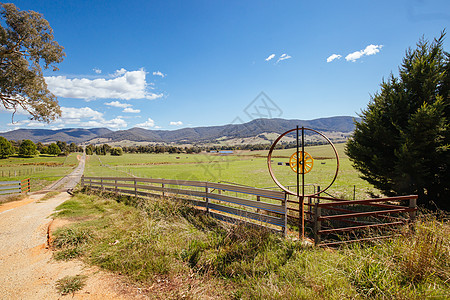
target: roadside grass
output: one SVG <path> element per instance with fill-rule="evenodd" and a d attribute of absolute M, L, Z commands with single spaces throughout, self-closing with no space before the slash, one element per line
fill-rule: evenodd
<path fill-rule="evenodd" d="M 61 192 L 55 191 L 50 191 L 52 192 L 48 192 L 37 202 L 43 202 L 51 198 L 52 198 L 60 193 Z"/>
<path fill-rule="evenodd" d="M 21 194 L 16 194 L 6 195 L 0 196 L 0 206 L 5 203 L 22 200 L 23 199 L 26 197 L 26 194 L 20 193 Z"/>
<path fill-rule="evenodd" d="M 55 156 L 41 155 L 28 158 L 15 156 L 4 159 L 0 159 L 0 181 L 13 181 L 22 180 L 27 178 L 31 178 L 31 191 L 37 191 L 42 189 L 71 172 L 78 164 L 77 155 L 81 155 L 81 153 L 71 153 L 68 157 L 60 156 Z"/>
<path fill-rule="evenodd" d="M 303 246 L 295 240 L 285 239 L 279 235 L 265 230 L 238 225 L 231 225 L 219 222 L 186 203 L 163 198 L 148 200 L 110 194 L 97 194 L 84 189 L 59 207 L 56 216 L 78 221 L 58 230 L 55 234 L 55 256 L 65 260 L 77 257 L 86 262 L 128 277 L 154 297 L 156 292 L 167 298 L 203 298 L 207 297 L 230 299 L 345 299 L 349 298 L 390 299 L 422 299 L 428 297 L 445 299 L 450 296 L 450 227 L 447 217 L 421 216 L 408 234 L 392 239 L 362 244 L 353 244 L 334 249 Z M 166 284 L 169 288 L 155 291 L 156 287 Z"/>
<path fill-rule="evenodd" d="M 85 286 L 85 282 L 87 277 L 83 275 L 77 275 L 73 276 L 65 276 L 64 278 L 60 279 L 56 282 L 56 288 L 58 293 L 62 295 L 66 295 L 72 293 L 72 295 L 74 295 L 76 291 L 80 290 Z"/>

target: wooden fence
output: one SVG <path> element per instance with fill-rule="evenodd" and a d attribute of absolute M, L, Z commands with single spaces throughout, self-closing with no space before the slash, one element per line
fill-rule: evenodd
<path fill-rule="evenodd" d="M 267 227 L 285 234 L 287 226 L 286 201 L 284 192 L 275 191 L 220 183 L 198 181 L 140 178 L 104 177 L 85 177 L 83 176 L 81 180 L 81 187 L 87 186 L 94 189 L 99 189 L 112 192 L 137 196 L 149 197 L 160 196 L 167 196 L 178 199 L 184 199 L 189 201 L 196 206 L 206 210 L 212 217 L 229 222 L 245 222 L 255 225 Z"/>
<path fill-rule="evenodd" d="M 229 184 L 198 181 L 140 178 L 104 177 L 86 177 L 82 176 L 81 185 L 96 189 L 136 196 L 150 197 L 169 196 L 176 199 L 184 199 L 205 210 L 212 216 L 218 219 L 229 222 L 245 222 L 267 227 L 287 234 L 287 219 L 294 219 L 294 224 L 300 224 L 299 199 L 289 199 L 284 192 Z M 306 197 L 304 202 L 305 224 L 313 238 L 316 245 L 330 245 L 388 237 L 379 231 L 376 236 L 360 238 L 361 233 L 376 229 L 380 230 L 405 224 L 414 220 L 417 208 L 416 203 L 417 195 L 361 200 L 348 200 L 317 196 L 311 197 Z M 343 233 L 351 233 L 355 238 L 342 240 Z"/>
<path fill-rule="evenodd" d="M 17 193 L 21 193 L 30 192 L 31 189 L 30 178 L 27 178 L 27 179 L 15 181 L 0 181 L 0 195 Z"/>

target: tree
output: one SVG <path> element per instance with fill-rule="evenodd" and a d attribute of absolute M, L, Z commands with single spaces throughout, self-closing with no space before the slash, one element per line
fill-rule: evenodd
<path fill-rule="evenodd" d="M 399 77 L 391 76 L 388 81 L 382 81 L 381 90 L 373 96 L 366 110 L 362 111 L 360 122 L 356 122 L 356 129 L 346 145 L 346 152 L 356 169 L 362 173 L 361 177 L 389 196 L 409 194 L 419 195 L 418 204 L 431 208 L 439 208 L 450 210 L 450 125 L 449 121 L 450 61 L 450 55 L 443 50 L 444 32 L 431 43 L 423 38 L 417 43 L 416 50 L 408 49 L 399 71 Z"/>
<path fill-rule="evenodd" d="M 61 153 L 61 149 L 59 147 L 56 143 L 53 143 L 48 146 L 48 148 L 47 153 L 51 155 L 59 155 Z"/>
<path fill-rule="evenodd" d="M 85 149 L 86 155 L 93 155 L 95 148 L 92 144 L 89 144 Z"/>
<path fill-rule="evenodd" d="M 120 147 L 114 147 L 110 149 L 110 154 L 113 156 L 119 156 L 123 155 L 123 149 Z"/>
<path fill-rule="evenodd" d="M 31 119 L 49 122 L 62 114 L 56 98 L 47 88 L 43 75 L 41 64 L 45 70 L 50 67 L 57 71 L 56 64 L 62 62 L 65 55 L 63 48 L 54 40 L 52 28 L 41 14 L 31 11 L 19 11 L 13 3 L 1 4 L 0 13 L 1 17 L 0 30 L 0 99 L 3 106 L 7 109 L 14 111 L 13 116 L 16 111 L 21 108 L 31 114 Z"/>
<path fill-rule="evenodd" d="M 0 158 L 6 158 L 15 153 L 14 148 L 10 142 L 5 138 L 0 136 Z"/>
<path fill-rule="evenodd" d="M 19 155 L 22 156 L 26 157 L 30 157 L 36 154 L 37 153 L 36 146 L 31 140 L 23 140 L 19 147 Z"/>
<path fill-rule="evenodd" d="M 78 149 L 77 145 L 73 142 L 69 145 L 69 151 L 72 152 L 77 152 L 78 150 Z"/>

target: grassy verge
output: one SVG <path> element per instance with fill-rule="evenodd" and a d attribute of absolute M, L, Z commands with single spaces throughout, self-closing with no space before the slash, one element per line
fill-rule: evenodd
<path fill-rule="evenodd" d="M 444 298 L 450 296 L 450 226 L 447 221 L 434 218 L 422 218 L 416 223 L 414 234 L 371 244 L 356 244 L 337 249 L 310 248 L 267 231 L 220 223 L 185 203 L 177 202 L 167 199 L 141 200 L 130 197 L 118 197 L 106 194 L 98 195 L 87 192 L 77 194 L 58 208 L 57 216 L 77 221 L 55 232 L 55 258 L 60 259 L 80 258 L 86 262 L 126 276 L 153 297 L 159 295 L 168 298 L 188 297 L 192 298 L 257 299 L 334 299 L 357 298 L 422 299 L 427 297 Z"/>

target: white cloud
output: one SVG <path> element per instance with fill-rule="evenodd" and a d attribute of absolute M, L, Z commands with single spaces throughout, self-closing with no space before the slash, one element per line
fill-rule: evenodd
<path fill-rule="evenodd" d="M 134 109 L 129 107 L 127 109 L 126 107 L 123 111 L 123 112 L 128 113 L 138 113 L 142 112 L 138 109 Z"/>
<path fill-rule="evenodd" d="M 122 68 L 118 70 L 116 70 L 116 72 L 111 76 L 115 77 L 118 77 L 126 73 L 127 71 L 126 69 Z"/>
<path fill-rule="evenodd" d="M 123 119 L 119 118 L 115 118 L 111 120 L 96 121 L 94 120 L 83 122 L 83 127 L 91 128 L 96 127 L 96 128 L 101 127 L 106 127 L 112 129 L 118 129 L 127 127 L 127 124 Z"/>
<path fill-rule="evenodd" d="M 65 120 L 70 119 L 75 119 L 79 120 L 82 118 L 89 118 L 95 120 L 103 120 L 103 113 L 94 110 L 89 107 L 78 108 L 68 107 L 61 107 L 62 115 L 61 114 L 61 119 Z"/>
<path fill-rule="evenodd" d="M 118 101 L 111 101 L 113 102 L 108 102 L 103 104 L 114 107 L 123 108 L 131 107 L 132 106 L 131 104 L 123 103 L 122 103 Z"/>
<path fill-rule="evenodd" d="M 182 121 L 171 121 L 169 124 L 169 125 L 174 126 L 179 126 L 183 125 Z"/>
<path fill-rule="evenodd" d="M 268 56 L 265 60 L 265 61 L 269 61 L 272 60 L 275 56 L 275 54 L 272 54 Z"/>
<path fill-rule="evenodd" d="M 277 63 L 284 60 L 292 58 L 291 56 L 286 54 L 283 54 L 278 58 Z"/>
<path fill-rule="evenodd" d="M 163 78 L 167 76 L 166 75 L 159 71 L 158 71 L 151 73 L 155 76 L 159 76 Z"/>
<path fill-rule="evenodd" d="M 21 127 L 46 128 L 52 129 L 70 127 L 80 127 L 84 128 L 97 127 L 106 127 L 112 129 L 126 128 L 127 124 L 122 117 L 116 117 L 110 120 L 105 119 L 103 113 L 94 110 L 89 107 L 76 108 L 72 107 L 61 107 L 62 114 L 60 118 L 49 124 L 32 120 L 22 120 L 12 123 L 7 124 L 7 126 L 11 126 L 17 128 Z"/>
<path fill-rule="evenodd" d="M 148 118 L 147 121 L 146 121 L 142 123 L 136 124 L 135 127 L 148 128 L 146 129 L 151 128 L 156 127 L 154 128 L 161 128 L 157 126 L 155 127 L 155 121 L 150 118 Z"/>
<path fill-rule="evenodd" d="M 342 56 L 337 54 L 333 54 L 327 58 L 327 63 L 331 62 L 336 59 L 340 59 Z"/>
<path fill-rule="evenodd" d="M 97 68 L 94 68 L 93 71 L 97 74 L 101 74 L 102 72 L 102 70 Z"/>
<path fill-rule="evenodd" d="M 370 44 L 372 45 L 368 45 L 364 50 L 356 51 L 347 55 L 345 58 L 347 61 L 351 61 L 354 62 L 364 56 L 373 55 L 377 54 L 383 46 L 384 45 L 376 45 Z"/>
<path fill-rule="evenodd" d="M 132 99 L 147 99 L 152 100 L 162 97 L 162 94 L 151 93 L 148 89 L 150 84 L 146 82 L 146 73 L 143 69 L 136 71 L 128 71 L 122 68 L 114 74 L 115 78 L 111 79 L 100 78 L 91 80 L 86 78 L 80 78 L 70 79 L 65 76 L 57 76 L 45 77 L 46 82 L 50 91 L 57 96 L 67 98 L 73 98 L 89 100 L 103 98 L 123 99 L 127 100 Z"/>

